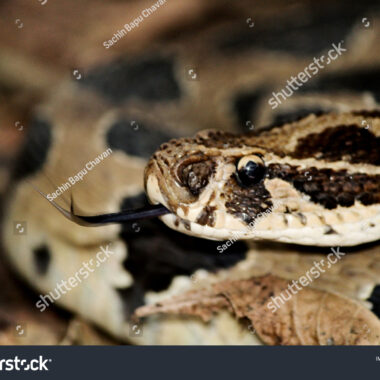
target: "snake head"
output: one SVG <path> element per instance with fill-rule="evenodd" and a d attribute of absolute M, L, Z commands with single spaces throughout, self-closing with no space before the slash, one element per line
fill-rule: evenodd
<path fill-rule="evenodd" d="M 195 137 L 172 140 L 162 145 L 149 162 L 145 172 L 145 186 L 148 197 L 153 204 L 160 204 L 166 207 L 171 213 L 160 217 L 171 228 L 191 235 L 211 239 L 263 239 L 309 245 L 334 246 L 349 246 L 378 239 L 380 224 L 380 177 L 377 166 L 379 138 L 357 125 L 360 116 L 348 114 L 338 116 L 333 114 L 319 117 L 312 115 L 298 122 L 258 132 L 236 136 L 225 132 L 209 130 L 198 133 Z M 365 148 L 369 153 L 364 156 Z"/>
<path fill-rule="evenodd" d="M 199 132 L 195 137 L 172 140 L 162 145 L 151 158 L 145 170 L 145 189 L 151 203 L 164 205 L 172 213 L 161 217 L 164 222 L 172 228 L 191 235 L 220 240 L 227 239 L 235 232 L 241 234 L 241 238 L 252 238 L 252 226 L 260 216 L 272 213 L 274 206 L 274 200 L 266 187 L 265 182 L 268 177 L 266 161 L 272 154 L 258 145 L 248 143 L 241 137 L 225 132 L 210 130 Z"/>

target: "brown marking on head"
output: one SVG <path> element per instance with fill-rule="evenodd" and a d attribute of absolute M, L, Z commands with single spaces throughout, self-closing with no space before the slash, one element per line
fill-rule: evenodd
<path fill-rule="evenodd" d="M 252 188 L 243 187 L 236 181 L 235 176 L 232 176 L 226 184 L 225 189 L 226 198 L 225 203 L 226 211 L 237 217 L 248 224 L 252 222 L 256 219 L 257 215 L 266 211 L 272 207 L 271 196 L 265 187 L 263 182 L 260 183 Z"/>
<path fill-rule="evenodd" d="M 198 217 L 197 222 L 198 223 L 201 225 L 207 225 L 211 227 L 214 227 L 215 223 L 215 213 L 216 207 L 214 206 L 206 206 L 201 212 Z"/>
<path fill-rule="evenodd" d="M 269 178 L 280 178 L 288 182 L 293 183 L 294 187 L 299 191 L 310 196 L 311 200 L 316 203 L 323 205 L 326 209 L 335 209 L 338 205 L 344 207 L 349 207 L 353 205 L 356 200 L 365 205 L 380 203 L 380 175 L 369 175 L 362 173 L 349 173 L 345 170 L 319 169 L 313 167 L 306 170 L 295 166 L 277 164 L 273 164 L 268 166 L 268 172 Z"/>
<path fill-rule="evenodd" d="M 368 130 L 355 124 L 349 125 L 342 125 L 335 127 L 326 128 L 320 133 L 312 133 L 300 139 L 294 151 L 290 153 L 291 157 L 296 158 L 304 158 L 313 157 L 323 159 L 327 161 L 347 161 L 351 163 L 365 163 L 375 165 L 380 165 L 380 138 L 376 136 Z"/>

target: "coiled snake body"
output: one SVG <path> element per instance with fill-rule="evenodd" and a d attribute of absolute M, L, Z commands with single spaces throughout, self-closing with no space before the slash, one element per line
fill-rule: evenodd
<path fill-rule="evenodd" d="M 355 77 L 373 89 L 379 59 L 370 45 L 360 61 L 361 67 L 352 71 L 350 57 L 341 59 L 339 68 L 327 70 L 313 83 L 292 96 L 279 109 L 271 110 L 267 102 L 269 95 L 309 61 L 310 55 L 274 49 L 282 63 L 281 68 L 265 48 L 248 50 L 238 55 L 228 51 L 228 44 L 213 54 L 206 54 L 205 44 L 215 42 L 210 36 L 220 36 L 221 30 L 215 28 L 204 43 L 200 35 L 179 45 L 159 47 L 144 55 L 129 56 L 90 70 L 79 83 L 64 82 L 36 112 L 23 153 L 15 169 L 14 184 L 4 220 L 4 243 L 11 264 L 43 296 L 53 293 L 58 304 L 84 317 L 122 340 L 139 344 L 232 344 L 289 343 L 282 331 L 277 331 L 276 340 L 270 340 L 267 334 L 252 334 L 241 314 L 217 302 L 210 306 L 207 322 L 193 315 L 151 314 L 143 321 L 143 334 L 135 335 L 131 318 L 138 307 L 157 303 L 225 281 L 254 278 L 269 274 L 287 280 L 296 279 L 310 267 L 312 261 L 324 258 L 330 247 L 372 244 L 358 247 L 310 287 L 322 292 L 335 292 L 360 304 L 376 327 L 379 319 L 367 309 L 375 306 L 369 303 L 380 280 L 380 252 L 375 242 L 380 237 L 380 113 L 376 110 L 378 93 L 376 88 L 364 95 L 354 80 L 349 83 L 345 79 Z M 61 207 L 69 210 L 72 199 L 81 214 L 89 215 L 135 208 L 151 203 L 164 205 L 170 212 L 161 218 L 168 227 L 156 220 L 87 229 L 67 221 L 32 186 L 47 194 Z M 58 282 L 74 276 L 80 283 L 64 294 L 56 293 Z M 27 235 L 15 236 L 14 222 L 27 222 Z M 97 252 L 108 247 L 114 254 L 107 260 L 96 262 Z M 80 271 L 91 259 L 98 264 L 83 278 Z M 349 51 L 354 55 L 363 48 L 354 38 Z M 254 240 L 275 241 L 299 245 L 261 243 Z M 225 242 L 212 240 L 231 240 L 226 250 L 220 248 Z M 258 125 L 275 125 L 265 131 Z M 198 74 L 189 77 L 189 68 Z M 305 117 L 293 123 L 285 121 Z"/>

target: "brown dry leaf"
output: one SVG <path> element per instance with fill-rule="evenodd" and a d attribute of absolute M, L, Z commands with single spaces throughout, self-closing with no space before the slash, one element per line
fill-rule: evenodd
<path fill-rule="evenodd" d="M 254 277 L 245 280 L 225 281 L 214 284 L 208 289 L 191 291 L 156 304 L 141 307 L 136 310 L 135 317 L 140 318 L 155 314 L 174 314 L 201 317 L 207 323 L 214 315 L 224 310 L 228 310 L 238 319 L 248 318 L 253 325 L 259 337 L 267 344 L 298 345 L 380 345 L 380 321 L 374 314 L 359 303 L 340 295 L 308 287 L 301 290 L 288 298 L 287 291 L 289 283 L 284 279 L 270 275 Z M 269 306 L 274 297 L 279 297 L 281 292 L 286 295 L 287 301 L 274 312 L 273 307 Z"/>
<path fill-rule="evenodd" d="M 238 263 L 235 267 L 220 271 L 208 277 L 213 283 L 228 280 L 236 280 L 261 276 L 269 274 L 291 281 L 300 278 L 317 262 L 322 262 L 331 251 L 329 247 L 296 247 L 289 245 L 270 242 L 262 242 L 250 241 L 249 244 L 251 248 L 245 261 Z M 325 267 L 325 272 L 319 277 L 314 279 L 312 287 L 317 289 L 340 294 L 349 298 L 361 301 L 363 305 L 367 304 L 366 300 L 370 297 L 380 278 L 380 246 L 376 244 L 363 247 L 345 247 L 340 250 L 346 253 L 340 260 L 329 268 Z"/>

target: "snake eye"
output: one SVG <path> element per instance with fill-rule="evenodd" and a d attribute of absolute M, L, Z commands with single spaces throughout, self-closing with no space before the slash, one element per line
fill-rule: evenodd
<path fill-rule="evenodd" d="M 245 187 L 249 187 L 254 185 L 258 183 L 264 178 L 266 170 L 264 161 L 260 156 L 256 155 L 251 155 L 242 158 L 238 161 L 237 166 L 237 177 L 238 181 L 241 185 Z"/>

